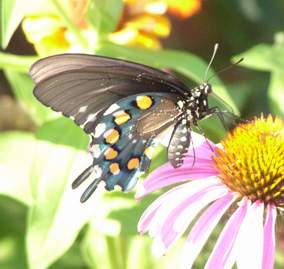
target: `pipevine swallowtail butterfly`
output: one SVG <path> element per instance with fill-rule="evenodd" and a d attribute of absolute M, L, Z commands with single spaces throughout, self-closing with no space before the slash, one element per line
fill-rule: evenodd
<path fill-rule="evenodd" d="M 127 191 L 134 187 L 140 172 L 145 172 L 149 167 L 156 137 L 170 126 L 174 128 L 168 146 L 168 160 L 175 169 L 182 165 L 184 156 L 191 142 L 191 131 L 193 126 L 197 126 L 197 122 L 207 116 L 215 113 L 219 115 L 220 111 L 217 107 L 209 108 L 208 103 L 208 96 L 212 91 L 210 83 L 204 83 L 194 88 L 189 88 L 172 74 L 150 67 L 132 62 L 105 57 L 81 54 L 64 54 L 47 57 L 38 61 L 30 68 L 30 74 L 36 85 L 33 93 L 40 102 L 56 111 L 61 111 L 63 115 L 72 119 L 91 137 L 89 150 L 93 158 L 92 164 L 73 182 L 72 187 L 76 188 L 92 174 L 93 180 L 84 192 L 81 198 L 81 202 L 85 202 L 95 190 L 99 182 L 104 181 L 106 190 L 113 190 L 115 185 L 120 185 L 123 191 Z"/>

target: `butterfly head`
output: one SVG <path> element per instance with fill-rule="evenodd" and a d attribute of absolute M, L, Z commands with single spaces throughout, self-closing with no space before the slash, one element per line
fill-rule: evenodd
<path fill-rule="evenodd" d="M 207 83 L 203 83 L 198 86 L 192 89 L 191 90 L 191 100 L 198 100 L 206 98 L 207 100 L 208 95 L 212 92 L 212 88 L 211 84 Z"/>
<path fill-rule="evenodd" d="M 212 92 L 212 88 L 211 84 L 207 83 L 204 83 L 202 84 L 198 87 L 200 91 L 201 94 L 206 95 L 210 94 Z"/>

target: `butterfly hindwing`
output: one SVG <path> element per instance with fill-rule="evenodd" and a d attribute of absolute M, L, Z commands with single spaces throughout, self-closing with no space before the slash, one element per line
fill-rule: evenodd
<path fill-rule="evenodd" d="M 151 160 L 151 155 L 155 144 L 153 139 L 171 124 L 180 113 L 175 104 L 176 96 L 167 96 L 163 93 L 148 92 L 143 95 L 138 94 L 123 98 L 102 112 L 94 124 L 94 128 L 90 133 L 92 140 L 88 149 L 92 154 L 94 160 L 92 166 L 83 172 L 73 183 L 73 187 L 77 187 L 92 173 L 95 175 L 93 181 L 83 194 L 82 201 L 87 200 L 97 186 L 100 181 L 104 181 L 106 190 L 113 190 L 115 185 L 119 185 L 123 191 L 128 191 L 134 186 L 140 173 L 147 171 Z M 156 117 L 156 124 L 153 124 L 153 117 Z M 151 128 L 147 126 L 151 124 Z"/>

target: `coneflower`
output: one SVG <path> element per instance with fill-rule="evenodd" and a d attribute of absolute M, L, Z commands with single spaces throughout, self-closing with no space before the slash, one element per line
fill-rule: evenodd
<path fill-rule="evenodd" d="M 228 210 L 232 213 L 219 236 L 215 246 L 205 265 L 206 269 L 231 268 L 236 264 L 238 268 L 273 269 L 275 249 L 275 225 L 277 214 L 277 209 L 283 209 L 284 199 L 284 120 L 270 116 L 266 118 L 262 116 L 251 121 L 236 127 L 220 144 L 216 145 L 197 134 L 193 135 L 194 139 L 195 162 L 192 168 L 192 161 L 193 149 L 189 150 L 189 154 L 181 168 L 173 169 L 170 164 L 166 164 L 154 171 L 143 183 L 142 187 L 137 194 L 138 199 L 162 187 L 184 182 L 165 193 L 150 205 L 141 218 L 138 225 L 139 233 L 149 232 L 150 236 L 154 238 L 154 249 L 163 255 L 183 233 L 187 230 L 189 225 L 194 222 L 185 243 L 184 249 L 181 255 L 182 268 L 191 268 L 193 264 L 209 237 L 221 218 Z M 195 142 L 199 141 L 198 147 Z"/>

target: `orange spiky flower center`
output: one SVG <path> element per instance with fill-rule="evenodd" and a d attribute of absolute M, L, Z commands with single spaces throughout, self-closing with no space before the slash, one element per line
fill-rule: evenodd
<path fill-rule="evenodd" d="M 284 122 L 279 118 L 273 118 L 271 115 L 266 118 L 262 116 L 252 121 L 238 126 L 221 142 L 222 148 L 218 148 L 216 154 L 213 158 L 221 179 L 232 191 L 238 192 L 241 196 L 245 196 L 253 201 L 259 200 L 265 203 L 271 203 L 279 207 L 284 205 Z"/>

